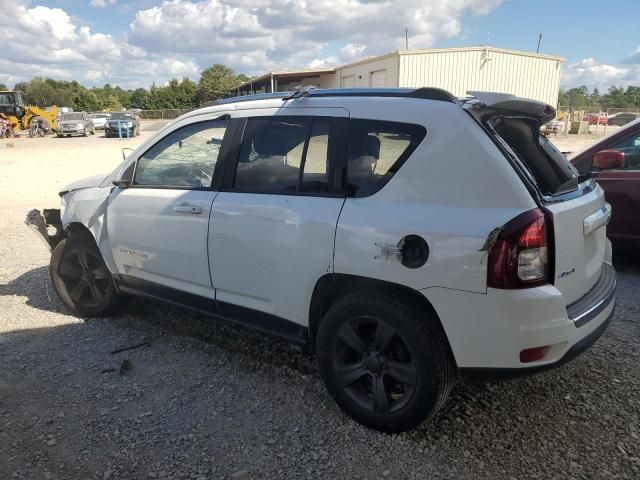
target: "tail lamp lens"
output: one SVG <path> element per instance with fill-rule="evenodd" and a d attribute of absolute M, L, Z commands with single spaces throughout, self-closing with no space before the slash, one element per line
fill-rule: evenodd
<path fill-rule="evenodd" d="M 506 289 L 524 288 L 543 284 L 548 282 L 549 273 L 548 262 L 548 233 L 544 214 L 539 208 L 526 212 L 513 219 L 504 226 L 490 253 L 488 283 L 490 287 Z"/>

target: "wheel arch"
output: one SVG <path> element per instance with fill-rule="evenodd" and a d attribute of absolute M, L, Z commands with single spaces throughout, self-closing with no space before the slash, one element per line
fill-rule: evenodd
<path fill-rule="evenodd" d="M 441 322 L 440 317 L 431 302 L 422 294 L 418 291 L 404 285 L 378 279 L 354 275 L 333 273 L 324 275 L 318 279 L 312 294 L 309 311 L 309 347 L 311 351 L 315 351 L 315 343 L 317 331 L 323 317 L 333 303 L 349 293 L 357 291 L 369 291 L 373 292 L 382 290 L 392 291 L 398 295 L 404 297 L 410 302 L 414 302 L 436 321 L 437 325 L 452 352 L 451 346 L 445 330 Z"/>

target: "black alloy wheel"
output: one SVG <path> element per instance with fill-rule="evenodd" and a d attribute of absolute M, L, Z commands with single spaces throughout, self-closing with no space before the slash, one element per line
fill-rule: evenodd
<path fill-rule="evenodd" d="M 346 413 L 364 425 L 382 431 L 395 433 L 412 429 L 439 410 L 444 404 L 455 382 L 456 366 L 446 337 L 434 312 L 406 293 L 389 289 L 348 293 L 334 302 L 321 320 L 316 337 L 316 350 L 321 375 L 328 392 Z"/>
<path fill-rule="evenodd" d="M 338 330 L 332 351 L 332 362 L 337 379 L 347 395 L 362 408 L 380 414 L 385 414 L 399 410 L 408 403 L 414 392 L 417 380 L 416 366 L 412 359 L 406 344 L 396 329 L 382 319 L 366 316 L 354 318 L 344 323 Z"/>
<path fill-rule="evenodd" d="M 69 238 L 65 238 L 57 245 L 52 254 L 50 272 L 53 285 L 62 301 L 75 313 L 82 316 L 107 316 L 120 306 L 122 299 L 121 295 L 117 292 L 112 276 L 104 262 L 101 254 L 90 234 L 76 233 Z"/>

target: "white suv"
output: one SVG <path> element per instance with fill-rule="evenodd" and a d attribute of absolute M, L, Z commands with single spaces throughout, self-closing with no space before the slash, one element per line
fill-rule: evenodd
<path fill-rule="evenodd" d="M 51 278 L 61 300 L 79 316 L 103 316 L 113 312 L 127 294 L 141 295 L 189 307 L 232 323 L 282 337 L 315 351 L 326 388 L 344 410 L 364 425 L 395 433 L 415 426 L 441 408 L 459 374 L 466 381 L 496 379 L 535 372 L 567 362 L 601 336 L 614 312 L 616 279 L 605 229 L 611 212 L 601 189 L 591 178 L 582 178 L 538 130 L 556 114 L 549 105 L 502 94 L 475 93 L 462 101 L 439 89 L 425 89 L 310 90 L 236 98 L 186 114 L 143 143 L 114 172 L 71 184 L 61 192 L 61 210 L 30 211 L 28 222 L 38 228 L 52 249 Z"/>

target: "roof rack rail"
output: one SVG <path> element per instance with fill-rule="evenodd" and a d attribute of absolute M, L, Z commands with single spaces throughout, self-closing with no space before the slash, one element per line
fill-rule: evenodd
<path fill-rule="evenodd" d="M 330 89 L 322 90 L 318 89 L 310 92 L 310 96 L 315 97 L 338 96 L 354 96 L 377 97 L 392 97 L 415 98 L 450 102 L 457 103 L 458 99 L 450 93 L 442 89 L 426 87 L 416 89 L 410 88 L 348 88 Z"/>
<path fill-rule="evenodd" d="M 313 86 L 309 86 L 301 85 L 296 87 L 291 91 L 289 95 L 283 97 L 283 101 L 291 99 L 299 98 L 303 96 L 309 96 L 312 90 L 317 88 Z"/>
<path fill-rule="evenodd" d="M 258 94 L 246 95 L 225 98 L 223 99 L 219 99 L 213 102 L 207 102 L 211 105 L 218 105 L 241 102 L 282 98 L 291 94 L 291 92 L 285 92 L 263 93 Z"/>
<path fill-rule="evenodd" d="M 265 93 L 232 97 L 218 100 L 215 104 L 216 105 L 250 101 L 272 99 L 279 99 L 286 100 L 304 97 L 385 97 L 412 98 L 459 103 L 459 101 L 455 96 L 443 89 L 428 87 L 424 87 L 416 89 L 410 88 L 348 88 L 326 89 L 319 89 L 312 87 L 307 86 L 303 87 L 298 87 L 292 91 L 283 92 Z"/>

